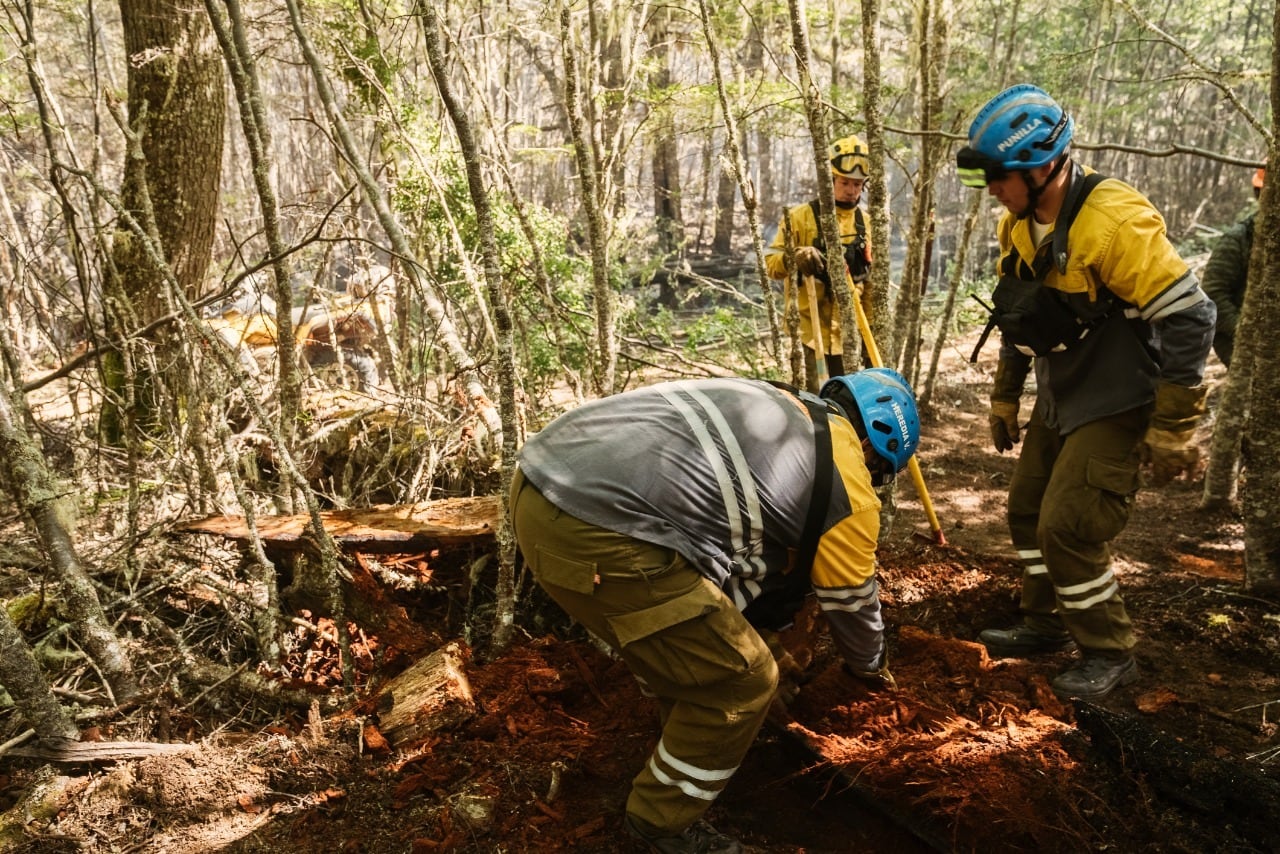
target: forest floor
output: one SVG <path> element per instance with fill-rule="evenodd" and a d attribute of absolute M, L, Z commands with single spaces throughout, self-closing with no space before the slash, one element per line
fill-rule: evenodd
<path fill-rule="evenodd" d="M 947 543 L 937 544 L 910 479 L 899 482 L 897 523 L 879 558 L 896 690 L 872 690 L 839 673 L 821 620 L 807 610 L 783 639 L 807 668 L 796 699 L 775 712 L 708 819 L 756 852 L 1280 851 L 1280 605 L 1244 590 L 1240 515 L 1198 511 L 1200 483 L 1180 482 L 1140 492 L 1129 526 L 1115 543 L 1115 569 L 1141 642 L 1136 652 L 1142 678 L 1093 706 L 1063 704 L 1049 690 L 1049 679 L 1070 662 L 1070 652 L 1035 660 L 992 660 L 973 639 L 982 628 L 1015 622 L 1020 571 L 1008 547 L 1002 508 L 1013 457 L 991 451 L 984 414 L 991 372 L 953 359 L 938 383 L 920 451 L 923 474 Z M 52 765 L 9 756 L 0 761 L 0 807 L 21 810 L 21 838 L 6 850 L 40 852 L 599 852 L 640 851 L 622 832 L 622 808 L 631 780 L 658 739 L 657 712 L 622 666 L 585 639 L 529 615 L 500 659 L 468 662 L 465 670 L 478 710 L 469 720 L 393 750 L 378 738 L 376 712 L 365 703 L 319 720 L 285 717 L 268 726 L 236 727 L 234 707 L 191 703 L 163 718 L 173 740 L 193 741 L 193 753 L 97 765 Z M 408 663 L 385 648 L 364 658 L 367 684 L 391 677 Z M 410 612 L 444 636 L 461 630 L 452 611 L 421 601 Z M 113 729 L 135 739 L 160 739 L 159 716 L 138 711 Z M 50 815 L 31 810 L 31 789 L 58 783 Z M 327 648 L 315 647 L 296 668 L 319 670 Z M 377 639 L 357 634 L 357 642 L 377 648 Z"/>

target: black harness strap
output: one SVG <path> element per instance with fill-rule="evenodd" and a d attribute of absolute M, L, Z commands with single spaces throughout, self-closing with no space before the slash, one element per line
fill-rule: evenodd
<path fill-rule="evenodd" d="M 1095 172 L 1086 176 L 1079 165 L 1074 165 L 1072 177 L 1062 208 L 1068 213 L 1062 228 L 1056 226 L 1052 243 L 1052 258 L 1060 274 L 1065 273 L 1068 256 L 1067 245 L 1071 226 L 1089 195 L 1106 177 L 1100 173 Z"/>
<path fill-rule="evenodd" d="M 787 384 L 771 381 L 770 384 L 795 396 L 809 411 L 814 427 L 815 472 L 807 514 L 794 562 L 782 586 L 762 595 L 750 603 L 743 613 L 753 625 L 764 628 L 778 628 L 790 622 L 792 616 L 800 608 L 812 585 L 810 573 L 829 507 L 834 469 L 831 434 L 828 420 L 829 402 L 816 401 Z"/>
<path fill-rule="evenodd" d="M 1068 256 L 1068 242 L 1070 229 L 1086 199 L 1096 186 L 1108 177 L 1096 172 L 1085 176 L 1079 164 L 1073 164 L 1071 179 L 1053 235 L 1050 258 L 1060 274 L 1065 272 Z M 970 363 L 976 363 L 980 352 L 996 325 L 996 309 L 975 296 L 971 295 L 991 314 L 971 354 Z M 1043 281 L 1049 270 L 1038 257 L 1033 263 L 1033 272 L 1037 280 Z M 1000 269 L 1000 275 L 1016 275 L 1016 270 Z M 1005 260 L 1015 267 L 1017 259 L 1010 256 Z"/>
<path fill-rule="evenodd" d="M 804 576 L 806 581 L 811 568 L 827 513 L 830 498 L 834 467 L 831 435 L 826 405 L 806 398 L 800 398 L 812 417 L 814 428 L 815 460 L 815 473 L 809 508 L 791 576 Z"/>

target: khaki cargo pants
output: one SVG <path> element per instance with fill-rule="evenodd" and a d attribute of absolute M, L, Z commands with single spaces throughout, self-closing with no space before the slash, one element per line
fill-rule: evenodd
<path fill-rule="evenodd" d="M 740 764 L 764 720 L 777 685 L 778 669 L 764 641 L 723 593 L 676 552 L 580 521 L 552 504 L 517 471 L 513 479 L 509 511 L 519 547 L 537 583 L 574 619 L 610 646 L 660 702 L 663 726 L 660 740 L 643 770 L 635 777 L 625 810 L 655 826 L 678 832 L 700 818 Z"/>
<path fill-rule="evenodd" d="M 1027 625 L 1045 633 L 1059 633 L 1065 628 L 1084 651 L 1119 657 L 1137 643 L 1112 569 L 1109 543 L 1126 526 L 1139 481 L 1138 445 L 1146 430 L 1151 408 L 1143 407 L 1086 424 L 1064 438 L 1034 414 L 1024 434 L 1021 452 L 1009 486 L 1008 517 L 1012 540 L 1024 568 L 1021 607 Z"/>

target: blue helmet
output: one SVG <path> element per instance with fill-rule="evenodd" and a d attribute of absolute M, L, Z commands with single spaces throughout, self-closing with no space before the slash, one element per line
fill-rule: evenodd
<path fill-rule="evenodd" d="M 1054 99 L 1038 87 L 1028 84 L 1017 84 L 996 95 L 980 111 L 970 126 L 967 145 L 957 153 L 958 172 L 962 182 L 969 186 L 982 187 L 1014 170 L 1029 170 L 1052 162 L 1066 150 L 1073 138 L 1074 122 Z"/>
<path fill-rule="evenodd" d="M 905 467 L 919 444 L 920 428 L 917 408 L 913 392 L 903 377 L 897 372 L 887 368 L 878 367 L 832 378 L 821 388 L 820 397 L 833 399 L 848 410 L 850 401 L 855 406 L 873 450 L 891 465 L 895 473 Z"/>

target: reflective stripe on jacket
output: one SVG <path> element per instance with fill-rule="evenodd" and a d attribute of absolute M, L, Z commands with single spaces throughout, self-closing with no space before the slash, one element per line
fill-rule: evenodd
<path fill-rule="evenodd" d="M 1046 423 L 1065 434 L 1092 420 L 1137 408 L 1153 401 L 1156 382 L 1161 378 L 1190 387 L 1202 382 L 1204 363 L 1213 334 L 1214 307 L 1167 236 L 1163 218 L 1140 192 L 1117 179 L 1106 179 L 1090 193 L 1071 226 L 1065 273 L 1051 264 L 1043 283 L 1062 292 L 1081 316 L 1106 313 L 1107 320 L 1070 349 L 1035 358 L 1039 404 Z M 1007 211 L 997 228 L 1002 253 L 999 269 L 1034 264 L 1037 254 L 1051 251 L 1052 230 L 1035 245 L 1028 218 L 1020 220 Z M 1005 344 L 1000 355 L 1025 369 L 1031 359 Z M 1109 298 L 1118 302 L 1108 313 L 1104 302 Z"/>
<path fill-rule="evenodd" d="M 519 468 L 547 499 L 564 511 L 591 524 L 674 549 L 743 608 L 787 573 L 804 526 L 814 478 L 813 424 L 803 406 L 788 393 L 761 381 L 727 378 L 662 383 L 593 401 L 564 414 L 529 439 L 520 455 Z M 880 508 L 855 430 L 845 418 L 830 416 L 834 472 L 826 519 L 810 576 L 841 651 L 881 644 L 880 610 L 874 575 Z"/>

